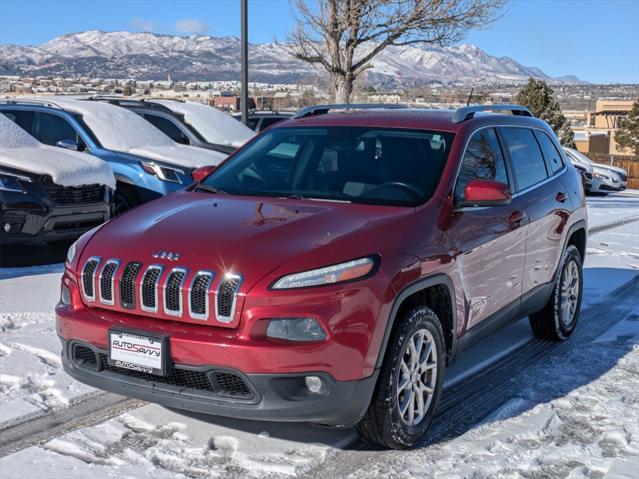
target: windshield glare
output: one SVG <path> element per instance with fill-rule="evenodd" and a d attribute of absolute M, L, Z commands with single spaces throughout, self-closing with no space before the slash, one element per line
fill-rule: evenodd
<path fill-rule="evenodd" d="M 306 128 L 277 128 L 269 131 L 239 152 L 204 181 L 202 185 L 230 194 L 239 195 L 285 197 L 334 200 L 385 205 L 415 206 L 423 203 L 431 197 L 439 181 L 454 136 L 449 133 L 397 129 L 354 127 L 310 127 Z"/>

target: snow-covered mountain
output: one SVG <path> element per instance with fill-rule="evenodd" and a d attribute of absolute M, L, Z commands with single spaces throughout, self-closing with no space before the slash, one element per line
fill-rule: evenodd
<path fill-rule="evenodd" d="M 68 77 L 81 76 L 108 78 L 165 79 L 169 73 L 174 80 L 237 80 L 240 67 L 240 47 L 238 38 L 195 35 L 186 37 L 145 33 L 87 31 L 58 37 L 37 47 L 10 45 L 0 45 L 0 75 L 51 75 Z M 538 68 L 524 66 L 509 57 L 493 57 L 474 45 L 457 45 L 448 47 L 425 47 L 415 46 L 389 47 L 373 60 L 371 69 L 366 72 L 369 83 L 376 86 L 389 87 L 419 85 L 434 83 L 481 83 L 525 81 L 529 77 L 553 80 Z M 252 44 L 249 49 L 251 81 L 281 83 L 312 82 L 318 78 L 318 71 L 293 57 L 282 43 L 275 42 L 264 44 Z"/>

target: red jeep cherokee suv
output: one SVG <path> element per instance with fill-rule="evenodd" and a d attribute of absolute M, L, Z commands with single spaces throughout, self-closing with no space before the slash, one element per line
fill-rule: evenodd
<path fill-rule="evenodd" d="M 519 106 L 491 106 L 490 110 L 509 110 L 511 114 L 485 113 L 486 107 L 469 107 L 454 111 L 355 109 L 335 113 L 323 106 L 308 109 L 257 136 L 213 171 L 200 170 L 192 187 L 129 211 L 82 237 L 68 252 L 57 315 L 57 332 L 63 342 L 63 366 L 72 377 L 95 387 L 181 409 L 233 417 L 343 425 L 358 423 L 364 437 L 391 448 L 410 447 L 424 436 L 436 412 L 446 367 L 472 343 L 512 321 L 529 314 L 534 335 L 558 341 L 571 335 L 579 315 L 586 236 L 586 209 L 580 178 L 564 155 L 550 127 Z"/>

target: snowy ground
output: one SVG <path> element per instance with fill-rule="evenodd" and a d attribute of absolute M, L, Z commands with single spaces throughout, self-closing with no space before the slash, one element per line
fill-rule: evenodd
<path fill-rule="evenodd" d="M 434 436 L 440 439 L 409 452 L 392 452 L 345 447 L 358 438 L 353 430 L 332 430 L 308 426 L 252 422 L 185 414 L 153 405 L 143 405 L 108 419 L 69 430 L 0 458 L 0 477 L 12 477 L 19 472 L 35 479 L 60 475 L 67 477 L 243 477 L 522 477 L 526 478 L 583 477 L 632 477 L 639 466 L 639 293 L 639 270 L 639 221 L 621 224 L 623 219 L 639 217 L 639 195 L 632 193 L 588 200 L 591 229 L 617 223 L 621 225 L 590 235 L 585 274 L 585 301 L 579 333 L 562 345 L 544 349 L 531 337 L 525 320 L 512 325 L 472 349 L 446 373 L 448 401 L 468 397 L 449 412 L 443 407 L 441 425 L 434 424 Z M 61 264 L 26 268 L 0 268 L 0 433 L 74 408 L 81 400 L 102 394 L 67 377 L 61 370 L 52 310 L 58 296 Z M 501 380 L 482 379 L 482 371 L 502 363 L 515 375 Z M 466 384 L 482 385 L 486 380 L 491 392 L 469 392 Z"/>

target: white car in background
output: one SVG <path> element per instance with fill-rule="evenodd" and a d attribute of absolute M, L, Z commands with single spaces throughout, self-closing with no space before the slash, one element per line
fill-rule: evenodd
<path fill-rule="evenodd" d="M 592 179 L 590 188 L 586 193 L 606 195 L 610 193 L 621 191 L 626 189 L 627 185 L 627 175 L 626 171 L 620 168 L 597 164 L 575 149 L 564 147 L 564 151 L 573 165 L 584 168 L 592 175 Z"/>

